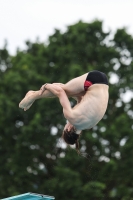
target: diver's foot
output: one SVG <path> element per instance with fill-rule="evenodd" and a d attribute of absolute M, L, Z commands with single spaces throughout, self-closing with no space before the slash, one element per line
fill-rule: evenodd
<path fill-rule="evenodd" d="M 35 91 L 29 91 L 22 100 L 19 104 L 19 107 L 23 109 L 24 109 L 24 111 L 28 110 L 32 105 L 36 99 L 35 96 Z"/>

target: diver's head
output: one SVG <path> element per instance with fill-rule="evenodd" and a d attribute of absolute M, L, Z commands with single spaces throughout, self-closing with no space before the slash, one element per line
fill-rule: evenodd
<path fill-rule="evenodd" d="M 68 129 L 64 129 L 62 136 L 65 142 L 70 145 L 74 145 L 75 144 L 76 145 L 76 149 L 79 150 L 79 140 L 80 134 L 77 134 L 77 130 L 73 127 L 71 127 L 68 132 Z"/>

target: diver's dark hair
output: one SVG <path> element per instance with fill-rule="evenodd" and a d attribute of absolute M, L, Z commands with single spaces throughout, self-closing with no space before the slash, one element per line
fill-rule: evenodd
<path fill-rule="evenodd" d="M 76 134 L 76 129 L 72 128 L 69 132 L 67 129 L 63 131 L 62 137 L 67 144 L 71 145 L 75 144 L 76 145 L 76 149 L 78 153 L 79 151 L 79 139 L 80 135 L 78 134 Z"/>

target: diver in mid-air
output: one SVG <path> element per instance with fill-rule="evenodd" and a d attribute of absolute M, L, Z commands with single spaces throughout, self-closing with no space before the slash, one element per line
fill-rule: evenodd
<path fill-rule="evenodd" d="M 64 117 L 67 119 L 67 123 L 64 128 L 63 133 L 63 138 L 66 143 L 71 145 L 76 144 L 76 148 L 78 149 L 78 140 L 82 130 L 89 129 L 93 128 L 103 117 L 106 111 L 108 103 L 109 95 L 108 89 L 109 91 L 108 81 L 106 75 L 102 72 L 95 70 L 75 78 L 71 80 L 65 84 L 59 83 L 53 83 L 51 84 L 47 83 L 43 85 L 38 91 L 29 91 L 24 98 L 19 104 L 19 107 L 25 110 L 25 111 L 29 109 L 36 99 L 45 98 L 58 97 L 63 110 Z M 72 108 L 69 101 L 68 97 L 72 97 L 77 100 L 77 104 Z"/>

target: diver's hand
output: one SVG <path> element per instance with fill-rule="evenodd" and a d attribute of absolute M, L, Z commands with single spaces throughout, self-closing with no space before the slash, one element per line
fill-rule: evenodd
<path fill-rule="evenodd" d="M 46 89 L 45 86 L 49 83 L 45 83 L 45 84 L 41 86 L 39 95 L 42 95 L 43 93 Z"/>

